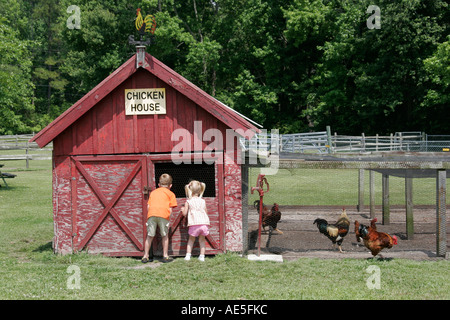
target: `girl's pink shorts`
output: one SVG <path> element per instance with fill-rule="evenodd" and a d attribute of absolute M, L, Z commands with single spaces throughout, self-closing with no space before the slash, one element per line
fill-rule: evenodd
<path fill-rule="evenodd" d="M 207 225 L 195 225 L 189 227 L 188 232 L 190 236 L 197 237 L 200 235 L 206 236 L 209 235 L 209 229 Z"/>

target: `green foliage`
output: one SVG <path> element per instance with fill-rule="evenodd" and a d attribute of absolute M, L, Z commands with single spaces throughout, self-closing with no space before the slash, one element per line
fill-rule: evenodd
<path fill-rule="evenodd" d="M 32 124 L 28 121 L 27 117 L 33 112 L 34 108 L 31 97 L 32 97 L 33 87 L 30 74 L 32 62 L 30 58 L 29 44 L 28 40 L 24 42 L 17 39 L 19 33 L 9 26 L 6 19 L 0 16 L 0 134 L 13 134 L 16 130 L 23 131 L 30 130 Z"/>
<path fill-rule="evenodd" d="M 428 58 L 423 61 L 425 70 L 429 80 L 431 83 L 427 89 L 425 98 L 421 105 L 423 113 L 430 114 L 433 116 L 430 120 L 433 126 L 433 130 L 437 133 L 444 130 L 449 130 L 447 125 L 450 121 L 450 116 L 447 111 L 450 101 L 450 36 L 448 36 L 446 41 L 438 45 L 436 51 Z"/>
<path fill-rule="evenodd" d="M 388 133 L 395 130 L 400 131 L 414 130 L 431 131 L 432 127 L 426 118 L 431 115 L 420 109 L 420 104 L 425 96 L 425 73 L 422 62 L 433 50 L 446 30 L 442 14 L 437 11 L 440 1 L 433 1 L 434 6 L 417 1 L 402 1 L 394 3 L 390 1 L 379 1 L 378 5 L 381 9 L 381 29 L 367 29 L 366 20 L 369 15 L 364 12 L 371 1 L 360 2 L 356 5 L 343 1 L 339 13 L 335 15 L 335 36 L 320 46 L 322 56 L 315 81 L 318 88 L 310 115 L 321 126 L 332 123 L 335 130 L 342 132 L 349 130 L 353 132 Z"/>
<path fill-rule="evenodd" d="M 89 91 L 134 54 L 135 49 L 128 44 L 128 35 L 137 35 L 134 25 L 137 7 L 145 14 L 153 14 L 157 22 L 155 41 L 147 51 L 209 93 L 269 129 L 278 128 L 281 133 L 324 129 L 327 124 L 342 134 L 383 133 L 408 130 L 444 133 L 450 129 L 446 108 L 449 102 L 448 67 L 449 10 L 447 2 L 442 0 L 425 1 L 407 0 L 395 1 L 381 0 L 377 2 L 381 13 L 381 29 L 367 29 L 366 22 L 370 15 L 366 10 L 373 1 L 339 0 L 223 0 L 219 1 L 201 0 L 182 1 L 174 0 L 110 0 L 78 1 L 81 21 L 79 29 L 69 29 L 66 24 L 72 13 L 66 11 L 73 1 L 66 0 L 1 0 L 0 5 L 0 51 L 0 84 L 0 134 L 38 131 Z"/>

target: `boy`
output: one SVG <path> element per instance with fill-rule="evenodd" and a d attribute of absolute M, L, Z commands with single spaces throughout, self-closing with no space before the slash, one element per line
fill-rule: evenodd
<path fill-rule="evenodd" d="M 147 230 L 148 234 L 145 242 L 144 255 L 142 259 L 143 264 L 154 260 L 149 258 L 149 253 L 152 242 L 155 235 L 157 226 L 158 226 L 162 237 L 163 251 L 163 263 L 171 261 L 168 255 L 168 247 L 169 243 L 168 234 L 170 216 L 172 212 L 172 208 L 177 206 L 176 198 L 174 193 L 170 189 L 172 186 L 172 177 L 168 174 L 162 174 L 159 179 L 158 188 L 150 193 L 148 204 L 148 213 Z"/>

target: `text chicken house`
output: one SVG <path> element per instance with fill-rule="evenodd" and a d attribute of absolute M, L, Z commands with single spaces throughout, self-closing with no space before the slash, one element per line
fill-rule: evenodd
<path fill-rule="evenodd" d="M 156 114 L 166 114 L 166 109 L 165 88 L 152 88 L 150 89 L 125 89 L 125 105 L 126 115 L 143 115 L 147 114 L 151 115 Z"/>

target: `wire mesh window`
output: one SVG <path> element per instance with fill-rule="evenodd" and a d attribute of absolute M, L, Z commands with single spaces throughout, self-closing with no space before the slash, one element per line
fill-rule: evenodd
<path fill-rule="evenodd" d="M 215 178 L 215 164 L 207 164 L 203 162 L 202 164 L 184 164 L 184 163 L 177 165 L 171 162 L 160 162 L 155 164 L 155 185 L 157 185 L 160 176 L 165 173 L 170 174 L 173 179 L 172 187 L 171 189 L 175 194 L 177 198 L 182 198 L 186 197 L 184 188 L 186 184 L 193 180 L 197 180 L 206 184 L 206 188 L 203 197 L 216 197 Z"/>

